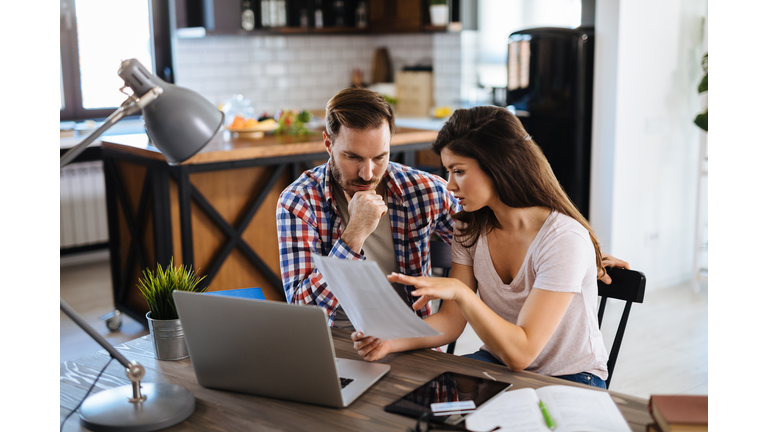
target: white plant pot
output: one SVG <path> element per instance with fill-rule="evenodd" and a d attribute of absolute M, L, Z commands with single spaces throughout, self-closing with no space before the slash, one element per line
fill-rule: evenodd
<path fill-rule="evenodd" d="M 430 13 L 431 21 L 432 25 L 437 26 L 446 26 L 448 21 L 448 5 L 430 5 Z"/>

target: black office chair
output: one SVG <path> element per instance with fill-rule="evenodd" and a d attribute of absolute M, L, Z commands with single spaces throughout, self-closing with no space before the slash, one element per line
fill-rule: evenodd
<path fill-rule="evenodd" d="M 608 298 L 612 298 L 626 301 L 622 316 L 614 339 L 612 345 L 607 365 L 609 375 L 605 385 L 609 386 L 612 378 L 615 365 L 626 327 L 632 303 L 643 303 L 646 281 L 645 275 L 642 272 L 617 268 L 607 268 L 608 273 L 612 280 L 610 286 L 598 280 L 598 294 L 601 298 L 598 313 L 598 319 L 599 327 L 601 327 L 604 313 Z"/>
<path fill-rule="evenodd" d="M 452 247 L 440 239 L 432 239 L 430 242 L 430 253 L 431 257 L 430 260 L 433 271 L 440 268 L 443 272 L 442 277 L 449 277 L 452 263 Z M 454 341 L 447 346 L 446 352 L 453 354 L 455 350 L 456 342 Z M 439 304 L 438 311 L 442 304 L 442 299 Z"/>

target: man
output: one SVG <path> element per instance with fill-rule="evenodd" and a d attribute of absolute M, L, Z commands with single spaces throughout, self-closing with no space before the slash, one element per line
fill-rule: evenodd
<path fill-rule="evenodd" d="M 452 237 L 452 214 L 460 210 L 458 202 L 448 191 L 444 179 L 390 161 L 390 143 L 394 128 L 394 116 L 390 106 L 382 96 L 363 88 L 348 88 L 337 93 L 328 103 L 326 109 L 326 130 L 323 134 L 324 143 L 330 157 L 328 162 L 304 173 L 281 193 L 277 208 L 277 220 L 282 278 L 287 302 L 314 304 L 324 308 L 328 315 L 329 325 L 352 329 L 348 319 L 322 277 L 312 265 L 311 253 L 343 259 L 374 260 L 386 275 L 393 271 L 414 276 L 428 275 L 429 265 L 429 241 L 434 233 L 449 244 Z M 393 286 L 409 306 L 415 301 L 410 294 L 412 287 Z M 423 319 L 432 313 L 428 305 L 416 312 Z"/>

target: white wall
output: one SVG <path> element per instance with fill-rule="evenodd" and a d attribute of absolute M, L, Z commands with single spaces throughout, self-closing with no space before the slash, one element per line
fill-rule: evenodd
<path fill-rule="evenodd" d="M 215 104 L 223 103 L 234 94 L 241 94 L 250 99 L 256 111 L 273 111 L 284 108 L 323 109 L 330 98 L 338 91 L 351 85 L 353 69 L 358 68 L 364 73 L 364 82 L 371 82 L 374 50 L 379 47 L 388 47 L 394 71 L 406 65 L 432 64 L 434 69 L 435 105 L 458 105 L 460 97 L 461 57 L 460 34 L 444 33 L 437 34 L 382 35 L 244 36 L 209 36 L 197 39 L 178 39 L 175 45 L 176 83 L 200 93 Z"/>
<path fill-rule="evenodd" d="M 606 251 L 630 262 L 631 266 L 646 273 L 649 289 L 669 286 L 690 279 L 693 269 L 698 148 L 700 131 L 691 121 L 701 107 L 696 87 L 702 75 L 700 59 L 703 54 L 703 20 L 706 14 L 706 0 L 603 0 L 596 3 L 595 107 L 593 125 L 593 159 L 590 220 Z"/>

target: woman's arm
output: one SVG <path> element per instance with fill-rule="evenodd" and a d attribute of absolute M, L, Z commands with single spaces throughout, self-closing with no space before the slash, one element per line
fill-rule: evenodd
<path fill-rule="evenodd" d="M 413 285 L 418 289 L 412 295 L 423 297 L 415 303 L 414 307 L 430 299 L 438 298 L 455 303 L 463 316 L 470 324 L 480 339 L 514 371 L 525 369 L 536 359 L 554 333 L 563 317 L 575 293 L 569 292 L 556 292 L 533 289 L 524 304 L 519 315 L 517 325 L 509 322 L 492 311 L 469 287 L 457 280 L 449 284 L 440 279 L 398 275 L 390 277 L 390 281 Z"/>
<path fill-rule="evenodd" d="M 476 296 L 457 301 L 462 312 L 479 337 L 491 351 L 497 354 L 511 370 L 516 371 L 525 369 L 537 358 L 552 336 L 560 323 L 574 295 L 572 292 L 559 292 L 549 291 L 533 288 L 526 300 L 520 312 L 517 325 L 507 321 L 495 313 Z"/>
<path fill-rule="evenodd" d="M 453 342 L 462 334 L 467 322 L 457 304 L 451 300 L 444 300 L 439 311 L 423 320 L 429 325 L 444 334 L 437 336 L 418 338 L 407 338 L 382 341 L 374 336 L 366 336 L 358 331 L 351 335 L 355 348 L 360 356 L 369 361 L 374 361 L 380 359 L 393 352 L 400 352 L 423 348 L 432 348 L 442 346 Z M 423 277 L 442 285 L 451 286 L 455 285 L 462 288 L 472 290 L 473 296 L 476 289 L 476 283 L 471 266 L 453 264 L 451 271 L 452 278 L 435 278 Z M 412 307 L 416 310 L 421 309 L 430 299 L 423 295 Z M 400 275 L 393 274 L 387 277 L 391 281 L 395 281 Z"/>

